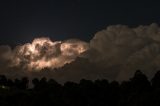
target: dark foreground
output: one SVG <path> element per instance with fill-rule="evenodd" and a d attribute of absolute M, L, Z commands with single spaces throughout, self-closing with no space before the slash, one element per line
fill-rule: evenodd
<path fill-rule="evenodd" d="M 79 83 L 69 82 L 67 82 L 63 85 L 61 85 L 54 80 L 53 79 L 47 80 L 43 78 L 39 80 L 37 79 L 33 79 L 32 82 L 34 87 L 31 89 L 28 88 L 28 82 L 29 82 L 27 78 L 23 78 L 20 80 L 16 79 L 13 81 L 9 79 L 2 75 L 0 77 L 0 106 L 160 106 L 160 71 L 158 71 L 152 79 L 150 82 L 147 78 L 142 72 L 138 71 L 137 71 L 133 77 L 128 81 L 122 82 L 120 85 L 118 82 L 114 81 L 109 83 L 107 80 L 98 80 L 94 81 L 86 80 L 82 79 Z"/>

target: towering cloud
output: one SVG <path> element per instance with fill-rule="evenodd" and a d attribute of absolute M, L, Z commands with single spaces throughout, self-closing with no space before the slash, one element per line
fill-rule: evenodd
<path fill-rule="evenodd" d="M 96 33 L 93 38 L 88 43 L 80 40 L 75 39 L 71 39 L 63 41 L 52 41 L 48 38 L 37 38 L 31 43 L 26 44 L 17 46 L 13 50 L 8 46 L 0 46 L 0 62 L 1 68 L 0 72 L 2 72 L 9 75 L 13 74 L 18 73 L 18 75 L 41 76 L 53 77 L 60 81 L 65 81 L 69 80 L 76 81 L 82 78 L 94 79 L 101 78 L 105 78 L 113 80 L 117 79 L 119 80 L 123 80 L 127 79 L 132 76 L 136 69 L 140 69 L 149 76 L 152 76 L 160 67 L 160 27 L 156 24 L 152 24 L 148 26 L 139 26 L 135 28 L 131 28 L 127 26 L 123 25 L 115 25 L 109 26 L 105 29 Z M 26 70 L 24 71 L 9 71 L 11 70 Z M 47 69 L 51 71 L 46 71 L 45 68 L 49 68 Z"/>
<path fill-rule="evenodd" d="M 96 50 L 99 54 L 97 59 L 96 60 L 97 64 L 101 64 L 103 60 L 105 63 L 105 67 L 109 69 L 113 69 L 114 70 L 107 70 L 115 72 L 114 69 L 116 69 L 120 70 L 116 73 L 117 75 L 117 79 L 122 80 L 122 79 L 126 79 L 133 75 L 134 71 L 138 69 L 145 70 L 146 75 L 152 75 L 154 72 L 154 70 L 160 69 L 160 65 L 159 67 L 160 61 L 160 29 L 158 25 L 156 24 L 152 24 L 149 26 L 140 26 L 136 28 L 128 28 L 130 27 L 124 25 L 120 25 L 110 26 L 105 29 L 101 31 L 96 33 L 93 39 L 91 40 L 90 45 L 91 48 Z"/>

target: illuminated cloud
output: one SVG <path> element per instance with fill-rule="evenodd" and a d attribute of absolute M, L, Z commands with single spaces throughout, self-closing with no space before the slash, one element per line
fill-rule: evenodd
<path fill-rule="evenodd" d="M 32 43 L 25 44 L 20 46 L 17 46 L 12 52 L 8 46 L 1 46 L 1 53 L 2 51 L 4 52 L 2 56 L 9 59 L 10 61 L 10 67 L 23 67 L 21 68 L 27 70 L 32 71 L 38 71 L 45 68 L 49 68 L 52 69 L 62 67 L 64 64 L 72 62 L 75 58 L 88 49 L 88 44 L 82 41 L 78 40 L 71 39 L 73 40 L 59 41 L 52 41 L 48 38 L 35 38 Z M 9 53 L 9 54 L 7 53 L 8 51 Z M 5 49 L 7 50 L 2 50 Z"/>
<path fill-rule="evenodd" d="M 49 78 L 53 78 L 61 82 L 69 81 L 77 81 L 83 78 L 89 79 L 106 78 L 112 80 L 126 80 L 132 76 L 137 69 L 141 70 L 151 78 L 156 71 L 160 69 L 160 27 L 156 24 L 152 24 L 147 26 L 139 26 L 135 28 L 131 28 L 125 25 L 115 25 L 109 26 L 105 29 L 96 33 L 93 38 L 88 43 L 80 40 L 75 39 L 71 39 L 63 41 L 52 41 L 48 38 L 37 38 L 31 43 L 26 44 L 17 46 L 13 50 L 8 46 L 0 46 L 0 67 L 1 65 L 0 73 L 5 74 L 12 77 L 16 76 L 24 76 L 26 75 L 30 77 L 42 77 L 44 76 Z"/>

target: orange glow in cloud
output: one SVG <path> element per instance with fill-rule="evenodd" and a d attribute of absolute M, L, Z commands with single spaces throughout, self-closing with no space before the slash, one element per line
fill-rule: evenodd
<path fill-rule="evenodd" d="M 61 67 L 67 63 L 69 63 L 73 61 L 77 57 L 87 50 L 88 48 L 88 44 L 84 42 L 79 40 L 75 40 L 61 41 L 52 41 L 48 38 L 35 38 L 32 43 L 28 43 L 18 47 L 15 50 L 15 55 L 13 55 L 13 66 L 23 66 L 24 68 L 32 71 L 33 70 L 40 70 L 44 68 L 49 68 L 53 69 L 56 68 Z"/>

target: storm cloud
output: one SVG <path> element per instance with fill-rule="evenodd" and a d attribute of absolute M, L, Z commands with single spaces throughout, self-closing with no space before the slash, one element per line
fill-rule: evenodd
<path fill-rule="evenodd" d="M 50 78 L 54 78 L 59 81 L 63 82 L 68 80 L 77 81 L 83 78 L 95 80 L 94 79 L 106 78 L 112 80 L 126 80 L 132 76 L 136 70 L 140 69 L 141 70 L 150 77 L 158 70 L 160 69 L 160 27 L 156 24 L 152 24 L 144 26 L 141 25 L 135 28 L 131 28 L 125 25 L 116 25 L 108 26 L 107 28 L 100 31 L 95 34 L 93 38 L 90 42 L 86 42 L 76 39 L 71 39 L 63 41 L 52 41 L 48 38 L 37 38 L 31 43 L 20 45 L 12 49 L 8 46 L 0 46 L 0 62 L 1 68 L 0 72 L 4 74 L 10 75 L 28 75 L 34 77 L 44 76 Z M 12 71 L 17 70 L 19 71 Z"/>
<path fill-rule="evenodd" d="M 109 69 L 110 70 L 105 70 L 108 71 L 115 72 L 115 69 L 117 69 L 115 79 L 122 80 L 127 79 L 132 76 L 135 71 L 139 69 L 143 71 L 149 76 L 151 76 L 159 69 L 160 69 L 159 63 L 160 63 L 160 27 L 156 24 L 152 24 L 148 26 L 142 26 L 142 25 L 135 28 L 129 28 L 128 26 L 122 25 L 116 25 L 110 26 L 105 29 L 101 31 L 96 33 L 94 37 L 90 42 L 90 48 L 96 50 L 99 54 L 96 59 L 95 62 L 99 65 L 104 64 L 100 67 L 105 67 Z M 92 58 L 91 58 L 91 59 L 95 60 Z"/>
<path fill-rule="evenodd" d="M 53 69 L 61 67 L 68 63 L 69 63 L 75 60 L 75 58 L 88 49 L 88 44 L 82 41 L 76 39 L 72 39 L 63 41 L 52 41 L 48 38 L 41 37 L 43 38 L 38 38 L 34 39 L 32 43 L 29 43 L 22 45 L 17 46 L 13 49 L 12 49 L 8 46 L 0 46 L 0 60 L 2 67 L 4 67 L 4 69 L 2 68 L 1 71 L 7 70 L 8 72 L 8 69 L 17 69 L 28 71 L 41 71 L 41 70 L 46 68 L 51 69 Z"/>

